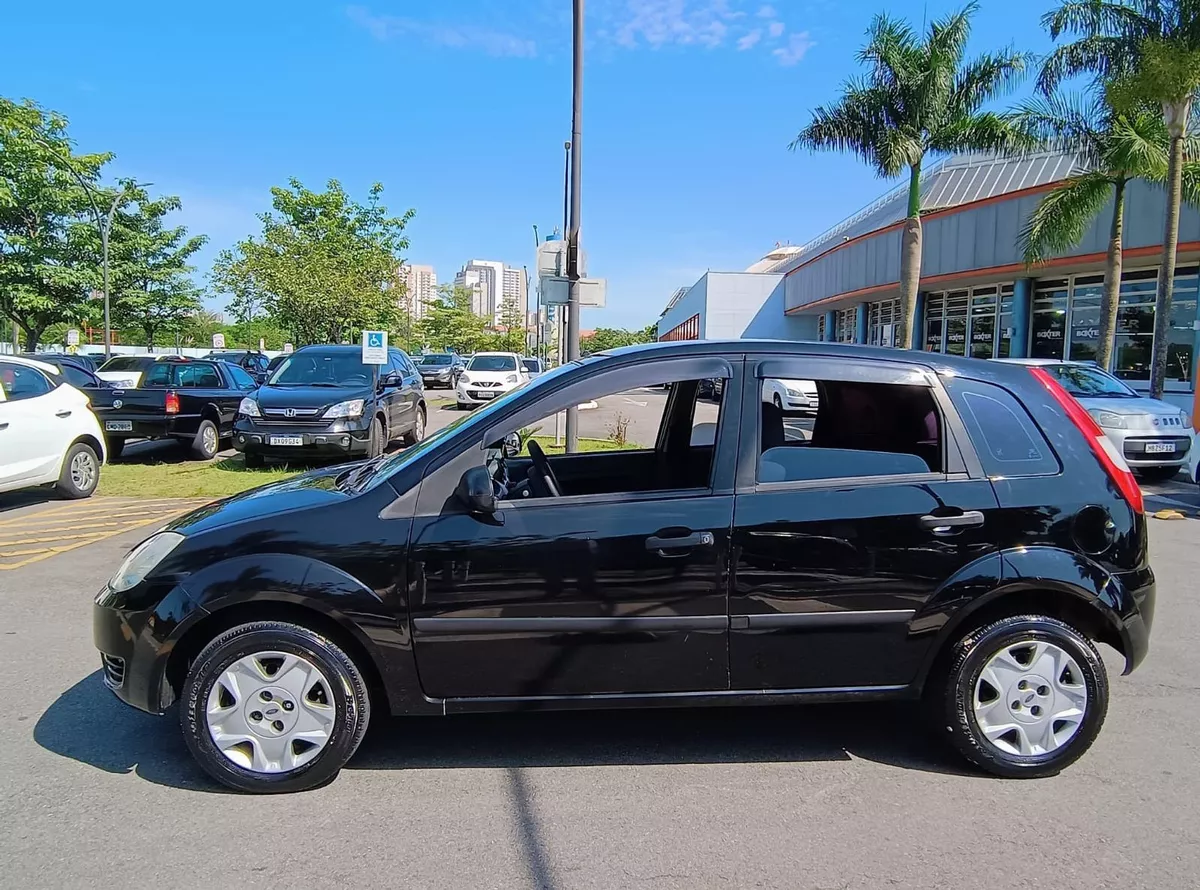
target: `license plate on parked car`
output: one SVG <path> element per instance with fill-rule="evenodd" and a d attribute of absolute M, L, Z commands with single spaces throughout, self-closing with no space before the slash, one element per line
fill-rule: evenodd
<path fill-rule="evenodd" d="M 476 393 L 474 397 L 481 400 L 486 400 L 494 398 L 495 393 L 489 392 L 481 392 Z"/>
<path fill-rule="evenodd" d="M 104 430 L 117 432 L 124 431 L 132 431 L 132 421 L 106 421 Z"/>
<path fill-rule="evenodd" d="M 1145 453 L 1173 453 L 1176 449 L 1175 443 L 1171 442 L 1150 442 L 1145 444 Z"/>
<path fill-rule="evenodd" d="M 302 436 L 269 436 L 269 444 L 272 446 L 302 446 L 304 443 Z"/>

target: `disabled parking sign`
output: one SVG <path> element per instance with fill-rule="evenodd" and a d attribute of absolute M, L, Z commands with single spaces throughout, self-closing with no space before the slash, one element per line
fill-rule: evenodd
<path fill-rule="evenodd" d="M 362 363 L 368 364 L 382 365 L 388 363 L 388 335 L 386 331 L 364 331 L 362 333 Z"/>

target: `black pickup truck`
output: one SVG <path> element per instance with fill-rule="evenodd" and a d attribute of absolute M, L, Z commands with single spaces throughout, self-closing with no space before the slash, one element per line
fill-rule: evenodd
<path fill-rule="evenodd" d="M 110 458 L 119 456 L 128 438 L 175 438 L 189 448 L 194 457 L 211 460 L 220 449 L 220 442 L 231 435 L 233 422 L 241 400 L 256 389 L 257 383 L 239 366 L 223 361 L 192 360 L 172 357 L 158 361 L 143 374 L 138 388 L 112 389 L 112 407 L 102 418 Z"/>

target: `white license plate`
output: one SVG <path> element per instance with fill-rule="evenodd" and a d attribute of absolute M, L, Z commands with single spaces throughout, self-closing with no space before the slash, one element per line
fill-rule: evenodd
<path fill-rule="evenodd" d="M 117 432 L 124 431 L 132 431 L 132 421 L 106 421 L 104 430 Z"/>
<path fill-rule="evenodd" d="M 474 397 L 481 400 L 488 400 L 494 398 L 495 393 L 489 392 L 478 392 Z"/>
<path fill-rule="evenodd" d="M 1145 444 L 1145 453 L 1174 453 L 1176 450 L 1176 445 L 1172 442 L 1150 442 Z"/>
<path fill-rule="evenodd" d="M 302 446 L 304 441 L 302 436 L 269 436 L 269 445 L 274 446 Z"/>

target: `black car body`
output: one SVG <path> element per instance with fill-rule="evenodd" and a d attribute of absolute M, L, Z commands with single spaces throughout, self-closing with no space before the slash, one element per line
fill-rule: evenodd
<path fill-rule="evenodd" d="M 21 353 L 22 357 L 50 363 L 59 366 L 63 364 L 69 364 L 83 369 L 93 374 L 99 369 L 99 364 L 94 356 L 78 353 Z"/>
<path fill-rule="evenodd" d="M 439 387 L 453 389 L 457 384 L 458 379 L 465 367 L 465 362 L 460 355 L 452 353 L 428 353 L 414 357 L 413 361 L 422 379 L 424 386 L 428 389 Z"/>
<path fill-rule="evenodd" d="M 358 743 L 367 706 L 397 715 L 570 708 L 753 704 L 858 699 L 920 699 L 932 702 L 934 726 L 975 763 L 1000 775 L 1046 775 L 1086 751 L 1103 718 L 1108 683 L 1092 642 L 1115 646 L 1131 672 L 1146 655 L 1155 593 L 1140 491 L 1070 407 L 1070 397 L 1025 368 L 927 353 L 828 344 L 743 342 L 664 343 L 598 355 L 556 369 L 400 454 L 352 467 L 320 470 L 216 503 L 176 521 L 147 545 L 169 551 L 143 567 L 132 557 L 96 599 L 95 636 L 110 686 L 123 701 L 155 714 L 181 698 L 189 747 L 212 776 L 235 787 L 260 791 L 311 787 L 334 774 Z M 277 647 L 335 677 L 330 696 L 310 706 L 338 726 L 337 742 L 300 767 L 258 766 L 258 728 L 231 746 L 204 714 L 242 706 L 219 677 L 239 657 L 267 676 Z M 647 392 L 667 381 L 662 427 L 652 449 L 545 456 L 536 444 L 516 455 L 515 433 L 560 410 L 619 391 Z M 822 404 L 810 432 L 761 397 L 764 379 L 815 379 Z M 700 383 L 716 377 L 725 381 L 715 429 L 699 437 Z M 1041 754 L 1021 715 L 1044 736 Z"/>
<path fill-rule="evenodd" d="M 219 450 L 220 441 L 232 436 L 233 422 L 242 398 L 254 390 L 257 384 L 244 370 L 232 363 L 172 357 L 151 362 L 142 374 L 139 386 L 133 389 L 117 387 L 111 390 L 111 407 L 102 417 L 102 424 L 112 455 L 119 456 L 126 440 L 136 438 L 156 439 L 173 438 L 192 448 L 196 456 L 205 459 L 213 457 Z"/>
<path fill-rule="evenodd" d="M 114 386 L 95 375 L 95 363 L 71 354 L 42 354 L 26 353 L 21 356 L 55 366 L 68 383 L 88 396 L 91 408 L 103 424 L 104 417 L 112 410 L 114 397 Z"/>
<path fill-rule="evenodd" d="M 263 353 L 251 350 L 216 350 L 202 357 L 206 360 L 230 362 L 239 366 L 258 382 L 264 380 L 271 360 Z"/>
<path fill-rule="evenodd" d="M 402 438 L 411 443 L 424 437 L 426 408 L 421 378 L 403 350 L 391 348 L 387 365 L 363 365 L 359 346 L 309 346 L 294 352 L 281 364 L 257 393 L 242 404 L 235 426 L 234 446 L 245 454 L 248 463 L 256 464 L 266 457 L 301 459 L 380 455 L 389 441 Z"/>

